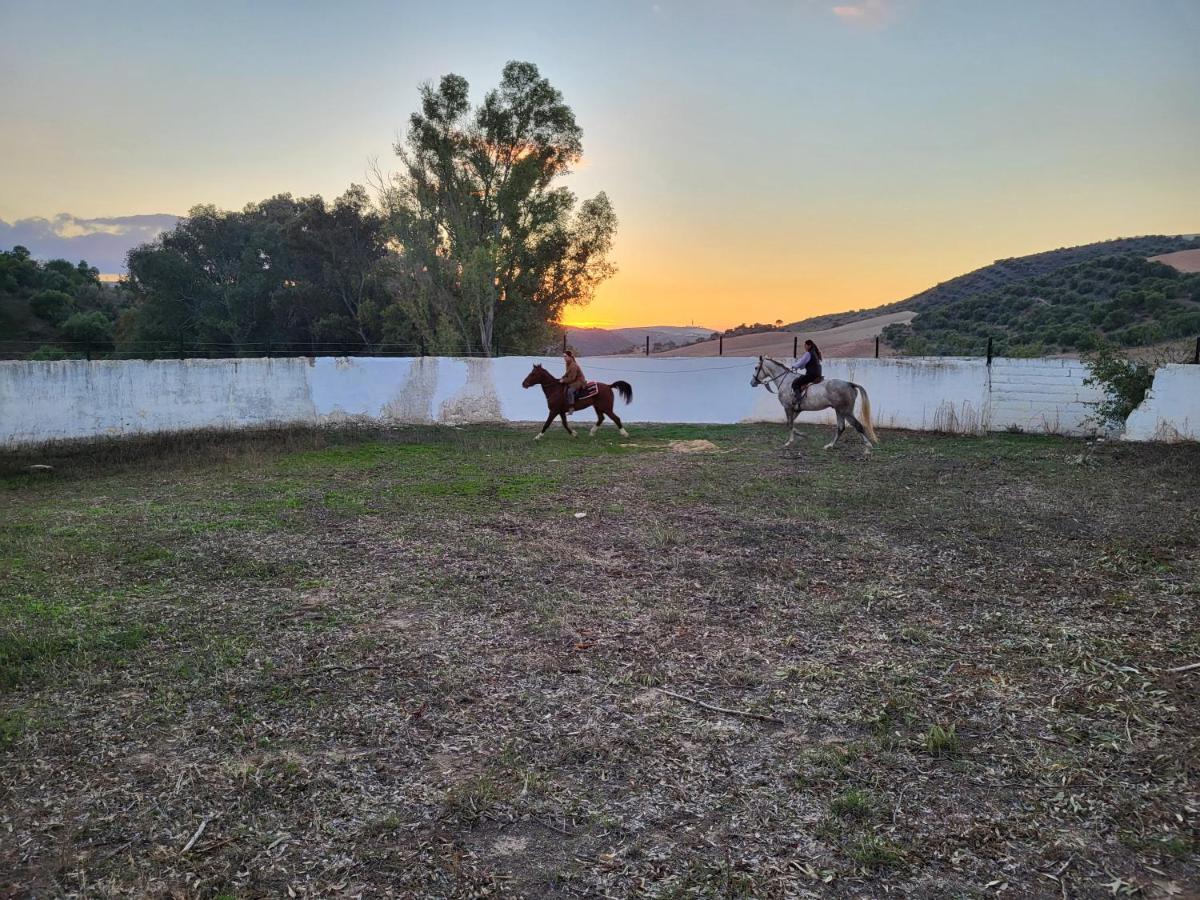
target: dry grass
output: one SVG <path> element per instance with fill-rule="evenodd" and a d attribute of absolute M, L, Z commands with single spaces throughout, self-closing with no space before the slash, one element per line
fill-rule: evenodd
<path fill-rule="evenodd" d="M 230 436 L 57 452 L 50 475 L 28 474 L 29 454 L 0 461 L 0 871 L 0 896 L 397 896 L 664 897 L 943 896 L 1175 896 L 1196 890 L 1200 670 L 1170 671 L 1200 659 L 1200 452 L 1194 447 L 1137 447 L 1004 435 L 984 439 L 893 434 L 874 457 L 819 452 L 823 429 L 799 455 L 780 455 L 781 427 L 639 429 L 630 442 L 604 431 L 596 439 L 531 441 L 525 432 L 480 429 Z M 669 440 L 705 438 L 732 452 L 688 455 L 667 451 Z"/>

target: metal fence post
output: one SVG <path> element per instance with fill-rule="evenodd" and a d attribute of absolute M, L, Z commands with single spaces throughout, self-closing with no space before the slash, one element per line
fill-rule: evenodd
<path fill-rule="evenodd" d="M 1194 354 L 1193 363 L 1194 364 L 1200 365 L 1200 337 L 1197 337 L 1195 350 Z"/>
<path fill-rule="evenodd" d="M 723 334 L 719 336 L 718 356 L 723 356 Z"/>
<path fill-rule="evenodd" d="M 875 340 L 875 357 L 877 360 L 880 356 L 880 337 L 876 335 Z"/>
<path fill-rule="evenodd" d="M 798 335 L 794 335 L 793 340 L 793 351 L 792 358 L 794 359 L 798 358 Z"/>
<path fill-rule="evenodd" d="M 645 355 L 648 357 L 650 354 L 650 338 L 647 334 L 645 341 Z"/>
<path fill-rule="evenodd" d="M 989 336 L 987 346 L 987 359 L 986 363 L 989 368 L 992 364 L 993 358 L 993 339 Z"/>

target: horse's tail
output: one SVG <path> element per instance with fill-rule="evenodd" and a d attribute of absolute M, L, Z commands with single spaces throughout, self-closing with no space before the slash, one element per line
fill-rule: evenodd
<path fill-rule="evenodd" d="M 622 380 L 611 383 L 610 387 L 621 395 L 626 404 L 630 403 L 632 399 L 632 388 L 630 384 Z"/>
<path fill-rule="evenodd" d="M 878 445 L 880 442 L 874 430 L 871 417 L 871 408 L 868 394 L 864 387 L 855 383 L 851 383 L 853 387 L 861 394 L 862 404 L 862 411 L 861 422 L 867 436 L 871 442 Z"/>

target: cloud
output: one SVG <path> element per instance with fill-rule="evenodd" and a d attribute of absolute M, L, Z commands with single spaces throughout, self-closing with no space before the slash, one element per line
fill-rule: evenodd
<path fill-rule="evenodd" d="M 881 25 L 892 19 L 893 9 L 891 0 L 860 0 L 860 2 L 832 7 L 832 12 L 842 20 L 853 24 L 866 25 Z"/>
<path fill-rule="evenodd" d="M 0 219 L 0 249 L 6 250 L 18 245 L 26 246 L 36 259 L 64 258 L 72 262 L 84 260 L 104 273 L 119 273 L 124 271 L 126 253 L 133 247 L 152 240 L 160 233 L 173 227 L 178 220 L 177 216 L 166 214 L 139 215 L 116 217 L 82 218 L 63 212 L 52 219 L 37 217 L 20 219 L 10 223 Z"/>

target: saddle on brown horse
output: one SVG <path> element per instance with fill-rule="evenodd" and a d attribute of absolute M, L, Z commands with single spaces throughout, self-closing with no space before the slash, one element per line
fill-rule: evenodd
<path fill-rule="evenodd" d="M 587 381 L 584 387 L 577 389 L 572 389 L 568 388 L 569 394 L 568 404 L 571 406 L 579 402 L 590 399 L 598 393 L 599 389 L 598 382 L 594 381 Z"/>

